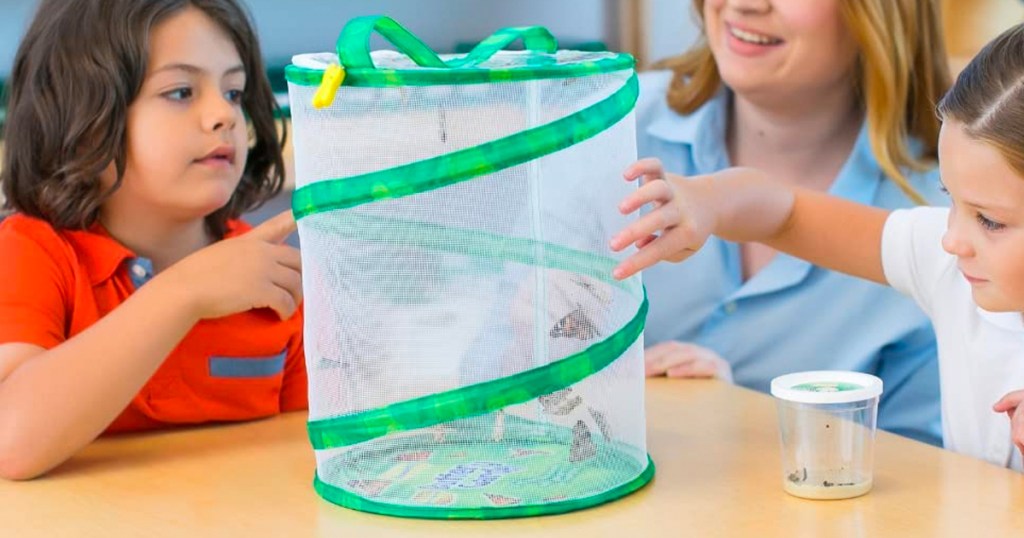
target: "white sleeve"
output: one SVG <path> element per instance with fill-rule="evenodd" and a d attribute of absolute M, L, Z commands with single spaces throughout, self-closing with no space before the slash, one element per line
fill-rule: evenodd
<path fill-rule="evenodd" d="M 897 210 L 890 214 L 884 226 L 881 249 L 883 270 L 887 281 L 893 288 L 913 298 L 926 314 L 931 315 L 935 295 L 942 292 L 940 282 L 945 275 L 956 268 L 956 258 L 944 251 L 941 244 L 942 238 L 946 230 L 949 210 L 945 208 L 920 207 L 908 209 Z"/>

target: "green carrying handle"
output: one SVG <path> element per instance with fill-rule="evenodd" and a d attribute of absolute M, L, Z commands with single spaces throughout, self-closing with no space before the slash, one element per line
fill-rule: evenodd
<path fill-rule="evenodd" d="M 337 51 L 340 64 L 346 69 L 375 69 L 370 52 L 370 40 L 372 33 L 377 32 L 421 67 L 438 68 L 471 67 L 484 62 L 519 39 L 523 41 L 524 47 L 528 50 L 545 53 L 554 53 L 557 49 L 557 40 L 546 28 L 539 26 L 513 27 L 501 29 L 482 41 L 466 55 L 448 62 L 444 61 L 425 43 L 394 20 L 386 16 L 366 16 L 353 19 L 345 25 L 337 41 Z"/>
<path fill-rule="evenodd" d="M 517 40 L 522 39 L 526 49 L 541 53 L 554 53 L 557 49 L 557 41 L 546 28 L 538 26 L 504 28 L 482 41 L 468 55 L 445 62 L 426 44 L 390 17 L 382 16 L 365 16 L 350 20 L 343 29 L 337 41 L 336 47 L 340 65 L 329 66 L 324 72 L 317 92 L 313 99 L 313 106 L 322 109 L 332 104 L 338 89 L 345 79 L 345 70 L 376 70 L 370 51 L 370 39 L 374 31 L 378 33 L 421 67 L 442 69 L 455 68 L 473 68 Z"/>
<path fill-rule="evenodd" d="M 337 40 L 337 52 L 341 65 L 348 69 L 375 69 L 370 53 L 370 38 L 373 32 L 377 32 L 395 46 L 421 67 L 444 68 L 449 67 L 430 47 L 390 17 L 382 16 L 366 16 L 353 19 L 346 24 Z"/>
<path fill-rule="evenodd" d="M 499 51 L 504 49 L 517 40 L 522 39 L 525 49 L 536 52 L 552 54 L 557 51 L 558 44 L 556 39 L 549 30 L 541 26 L 528 26 L 526 27 L 510 27 L 501 29 L 482 41 L 476 46 L 464 57 L 448 62 L 451 67 L 461 67 L 474 66 L 486 61 Z"/>

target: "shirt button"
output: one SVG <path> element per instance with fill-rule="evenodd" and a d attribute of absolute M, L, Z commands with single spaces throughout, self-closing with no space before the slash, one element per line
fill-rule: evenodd
<path fill-rule="evenodd" d="M 132 267 L 132 271 L 135 276 L 139 278 L 143 278 L 147 276 L 147 271 L 142 265 L 138 264 L 134 264 Z"/>
<path fill-rule="evenodd" d="M 730 301 L 723 306 L 724 312 L 727 314 L 732 314 L 736 311 L 738 307 L 736 302 Z"/>

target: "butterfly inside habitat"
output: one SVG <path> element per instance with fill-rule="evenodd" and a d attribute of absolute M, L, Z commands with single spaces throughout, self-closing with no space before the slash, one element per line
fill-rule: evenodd
<path fill-rule="evenodd" d="M 601 335 L 596 325 L 586 314 L 579 305 L 576 308 L 561 318 L 550 330 L 549 336 L 553 338 L 573 338 L 581 340 L 589 340 Z"/>
<path fill-rule="evenodd" d="M 570 449 L 569 462 L 577 462 L 587 460 L 596 455 L 597 449 L 596 445 L 593 440 L 590 430 L 582 420 L 578 420 L 572 428 L 572 443 Z"/>
<path fill-rule="evenodd" d="M 547 395 L 538 396 L 538 400 L 545 412 L 554 415 L 563 416 L 567 415 L 582 403 L 582 397 L 576 394 L 572 394 L 572 388 L 566 388 Z"/>

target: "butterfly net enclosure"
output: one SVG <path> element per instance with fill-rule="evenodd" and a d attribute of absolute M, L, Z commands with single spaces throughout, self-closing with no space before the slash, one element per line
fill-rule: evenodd
<path fill-rule="evenodd" d="M 349 508 L 391 515 L 432 518 L 498 518 L 558 513 L 600 504 L 635 491 L 651 480 L 654 470 L 645 447 L 643 334 L 647 303 L 639 277 L 617 282 L 610 273 L 622 256 L 607 248 L 611 234 L 629 223 L 616 206 L 633 188 L 620 174 L 637 157 L 633 111 L 638 91 L 633 59 L 625 54 L 557 50 L 556 40 L 542 27 L 506 28 L 465 54 L 440 56 L 390 18 L 365 16 L 346 23 L 334 53 L 301 54 L 288 67 L 297 184 L 292 203 L 301 239 L 305 303 L 305 350 L 309 380 L 309 435 L 318 460 L 314 486 L 323 498 Z M 369 50 L 374 32 L 389 40 L 398 50 Z M 524 50 L 505 50 L 521 40 Z"/>

